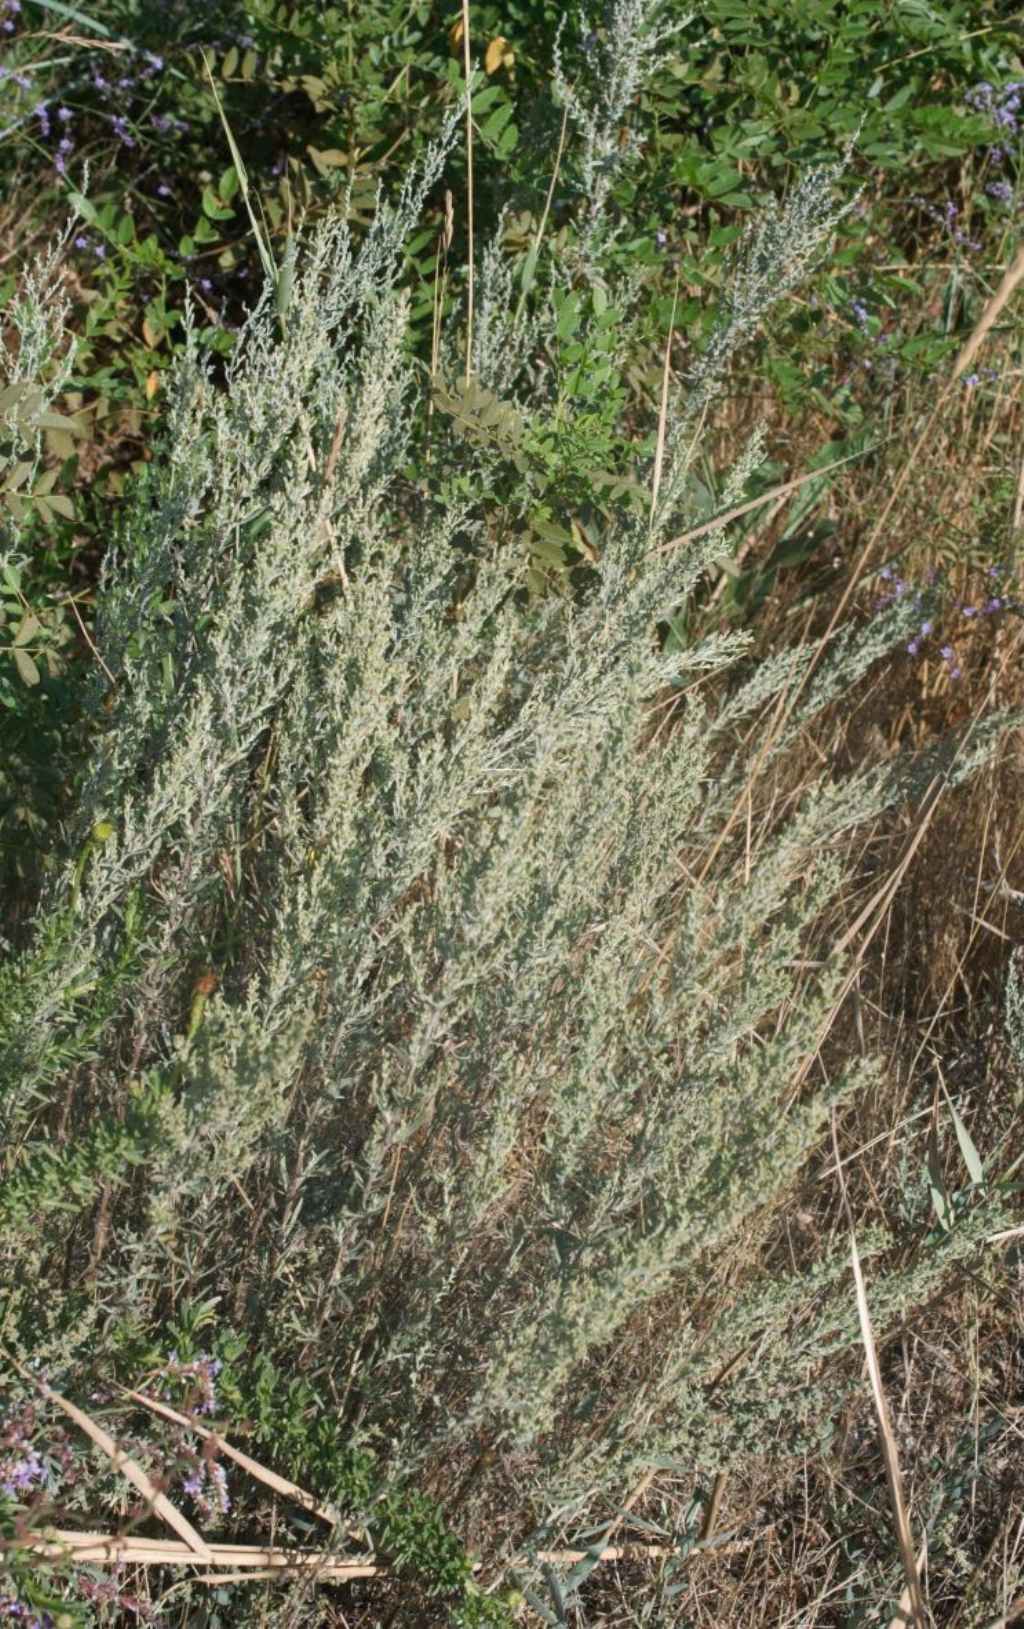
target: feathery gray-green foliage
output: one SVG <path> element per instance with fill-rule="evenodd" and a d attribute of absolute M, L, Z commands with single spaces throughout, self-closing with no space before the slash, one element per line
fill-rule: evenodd
<path fill-rule="evenodd" d="M 751 766 L 728 755 L 738 721 L 759 716 L 808 670 L 810 650 L 770 657 L 716 714 L 700 690 L 750 646 L 747 634 L 718 635 L 671 657 L 657 647 L 655 622 L 689 595 L 725 535 L 716 529 L 680 555 L 663 544 L 686 525 L 687 432 L 755 319 L 832 230 L 826 178 L 807 181 L 780 230 L 763 233 L 692 394 L 673 404 L 672 464 L 653 525 L 625 513 L 607 532 L 588 593 L 521 608 L 522 559 L 495 543 L 473 497 L 409 518 L 399 489 L 413 422 L 416 376 L 406 357 L 400 249 L 444 160 L 441 145 L 356 252 L 341 214 L 305 242 L 283 336 L 269 297 L 255 310 L 219 389 L 192 340 L 174 383 L 165 450 L 138 488 L 106 566 L 95 639 L 102 659 L 86 698 L 92 746 L 61 868 L 49 879 L 27 946 L 0 969 L 0 1107 L 5 1135 L 5 1339 L 17 1342 L 25 1267 L 55 1286 L 82 1204 L 112 1186 L 116 1222 L 93 1264 L 92 1309 L 76 1327 L 55 1308 L 43 1355 L 72 1378 L 107 1360 L 104 1330 L 152 1327 L 172 1260 L 182 1283 L 222 1297 L 225 1316 L 258 1327 L 342 1397 L 354 1444 L 387 1442 L 395 1475 L 439 1479 L 483 1437 L 510 1454 L 539 1539 L 557 1510 L 584 1528 L 616 1509 L 630 1479 L 657 1460 L 712 1471 L 737 1456 L 814 1442 L 827 1409 L 822 1364 L 858 1340 L 844 1242 L 805 1272 L 725 1293 L 711 1338 L 688 1318 L 720 1262 L 786 1198 L 837 1105 L 876 1078 L 870 1059 L 792 1095 L 789 1082 L 814 1051 L 847 969 L 838 956 L 799 983 L 801 946 L 843 885 L 843 835 L 944 775 L 951 785 L 973 770 L 1015 718 L 990 719 L 958 750 L 822 783 L 760 834 L 749 867 L 743 840 L 727 841 L 701 881 L 685 863 L 714 845 Z M 767 776 L 817 714 L 910 631 L 914 612 L 898 603 L 867 626 L 841 630 L 763 768 Z M 993 1202 L 913 1264 L 891 1266 L 883 1233 L 862 1243 L 879 1328 L 928 1291 L 1001 1215 Z M 504 331 L 500 260 L 484 255 L 477 368 L 526 414 L 532 403 L 507 359 L 527 333 Z M 648 702 L 669 683 L 689 686 L 674 731 L 652 744 Z M 756 1340 L 757 1358 L 722 1396 L 707 1392 L 713 1374 Z M 48 1147 L 56 1104 L 82 1093 L 61 1153 Z M 641 1314 L 668 1293 L 679 1307 L 652 1345 Z M 485 1482 L 465 1495 L 460 1521 L 497 1496 Z M 755 441 L 724 499 L 732 501 L 761 454 Z"/>

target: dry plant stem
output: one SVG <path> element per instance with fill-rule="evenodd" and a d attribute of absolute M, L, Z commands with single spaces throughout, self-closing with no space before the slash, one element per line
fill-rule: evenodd
<path fill-rule="evenodd" d="M 136 1488 L 154 1511 L 176 1532 L 194 1556 L 208 1562 L 213 1559 L 206 1541 L 156 1486 L 140 1465 L 117 1446 L 116 1442 L 89 1417 L 75 1405 L 41 1381 L 9 1354 L 3 1354 L 23 1379 L 43 1396 L 53 1402 L 110 1458 L 111 1462 Z"/>
<path fill-rule="evenodd" d="M 186 1543 L 173 1540 L 111 1535 L 86 1531 L 51 1529 L 24 1547 L 49 1559 L 67 1559 L 70 1552 L 74 1560 L 123 1564 L 196 1566 L 197 1556 Z M 348 1562 L 324 1551 L 212 1542 L 207 1547 L 206 1565 L 219 1560 L 225 1565 L 245 1568 L 244 1577 L 315 1573 L 321 1578 L 389 1577 L 386 1567 L 362 1561 Z M 630 1544 L 602 1549 L 599 1559 L 603 1562 L 639 1558 L 668 1559 L 678 1553 L 670 1547 Z M 538 1560 L 549 1565 L 571 1565 L 585 1558 L 591 1552 L 576 1550 L 539 1551 Z M 483 1564 L 477 1560 L 471 1570 L 479 1571 Z M 223 1580 L 223 1574 L 205 1575 Z"/>
<path fill-rule="evenodd" d="M 71 595 L 67 601 L 70 605 L 81 632 L 93 655 L 106 676 L 112 688 L 116 683 L 115 678 L 99 652 L 79 612 L 75 596 Z"/>
<path fill-rule="evenodd" d="M 439 235 L 435 261 L 434 296 L 432 318 L 432 340 L 430 378 L 432 388 L 436 385 L 439 369 L 442 309 L 448 281 L 447 256 L 453 239 L 454 227 L 454 210 L 452 192 L 445 190 L 445 220 Z M 427 426 L 431 427 L 434 411 L 433 388 L 427 400 Z"/>
<path fill-rule="evenodd" d="M 722 1501 L 727 1480 L 727 1472 L 719 1471 L 716 1475 L 700 1534 L 701 1542 L 706 1543 L 713 1535 Z"/>
<path fill-rule="evenodd" d="M 670 324 L 665 346 L 657 439 L 653 477 L 649 524 L 653 525 L 662 476 L 667 427 L 670 374 L 671 350 L 675 329 L 675 319 L 678 297 L 679 277 L 677 273 Z"/>
<path fill-rule="evenodd" d="M 568 117 L 568 106 L 563 111 L 562 124 L 556 158 L 541 220 L 527 258 L 537 255 L 546 225 L 560 168 L 566 133 Z M 517 326 L 525 303 L 527 290 L 523 287 L 521 291 L 517 307 L 513 328 Z"/>
<path fill-rule="evenodd" d="M 217 1449 L 273 1490 L 298 1503 L 334 1528 L 342 1522 L 341 1513 L 332 1507 L 322 1505 L 302 1488 L 267 1468 L 230 1444 L 216 1432 L 204 1426 L 197 1420 L 184 1415 L 160 1400 L 151 1398 L 137 1391 L 118 1386 L 126 1396 L 152 1412 L 184 1427 L 216 1445 Z"/>
<path fill-rule="evenodd" d="M 788 482 L 782 483 L 690 530 L 651 550 L 652 557 L 696 540 L 717 528 L 754 510 L 775 499 L 784 498 L 806 484 L 878 448 L 895 437 L 895 432 L 866 447 L 822 467 L 808 471 Z"/>
<path fill-rule="evenodd" d="M 1006 270 L 997 290 L 988 303 L 967 343 L 963 348 L 954 367 L 952 378 L 955 382 L 968 368 L 1024 275 L 1024 244 L 1022 242 L 1010 267 Z"/>
<path fill-rule="evenodd" d="M 345 1579 L 385 1575 L 385 1569 L 372 1564 L 343 1562 L 328 1552 L 309 1550 L 211 1543 L 199 1557 L 186 1545 L 173 1540 L 132 1537 L 116 1537 L 100 1533 L 53 1529 L 44 1537 L 27 1544 L 25 1548 L 48 1559 L 123 1565 L 176 1565 L 195 1566 L 198 1559 L 210 1566 L 218 1561 L 228 1566 L 266 1569 L 266 1576 L 315 1574 L 319 1578 Z"/>
<path fill-rule="evenodd" d="M 315 1575 L 319 1579 L 346 1579 L 386 1575 L 388 1570 L 369 1559 L 342 1560 L 331 1552 L 266 1546 L 207 1543 L 146 1475 L 87 1414 L 40 1382 L 11 1357 L 12 1366 L 72 1419 L 144 1496 L 152 1509 L 180 1535 L 178 1540 L 154 1539 L 127 1534 L 114 1536 L 86 1531 L 48 1530 L 24 1547 L 49 1559 L 65 1558 L 118 1565 L 128 1562 L 139 1565 L 195 1565 L 197 1560 L 246 1570 L 232 1575 L 241 1578 Z M 300 1487 L 260 1464 L 193 1418 L 139 1392 L 118 1385 L 120 1392 L 151 1411 L 198 1434 L 269 1488 L 289 1498 L 336 1528 L 340 1521 L 339 1512 L 320 1504 Z M 675 1552 L 660 1546 L 627 1545 L 602 1548 L 600 1561 L 618 1560 L 633 1556 L 667 1558 Z M 590 1552 L 554 1551 L 541 1553 L 537 1559 L 547 1564 L 574 1564 Z M 655 1478 L 652 1470 L 625 1504 L 630 1509 Z M 224 1572 L 200 1575 L 204 1581 L 225 1581 Z M 359 1536 L 361 1529 L 350 1529 L 351 1536 Z M 476 1562 L 472 1570 L 479 1571 L 484 1563 Z"/>
<path fill-rule="evenodd" d="M 83 48 L 105 50 L 116 56 L 118 53 L 134 50 L 133 46 L 127 42 L 120 42 L 104 39 L 94 36 L 80 36 L 66 29 L 61 31 L 35 30 L 21 37 L 26 38 L 39 38 L 57 41 L 63 44 L 79 46 Z"/>
<path fill-rule="evenodd" d="M 464 67 L 466 86 L 467 197 L 467 321 L 465 383 L 468 390 L 472 375 L 472 344 L 474 309 L 474 241 L 473 228 L 474 216 L 471 82 L 469 0 L 462 0 Z"/>
<path fill-rule="evenodd" d="M 910 1615 L 912 1608 L 910 1585 L 908 1583 L 902 1592 L 897 1607 L 896 1615 L 889 1624 L 889 1629 L 908 1629 L 908 1625 L 912 1622 Z M 923 1571 L 927 1560 L 927 1540 L 925 1539 L 918 1554 L 916 1565 L 916 1573 L 918 1578 Z"/>
<path fill-rule="evenodd" d="M 926 1629 L 928 1621 L 907 1516 L 897 1449 L 880 1371 L 857 1245 L 853 1215 L 849 1200 L 845 1176 L 841 1166 L 835 1110 L 831 1117 L 832 1141 L 840 1183 L 840 1190 L 850 1234 L 852 1264 L 855 1282 L 858 1312 L 878 1424 L 881 1450 L 889 1486 L 898 1540 L 906 1581 L 911 1629 Z"/>

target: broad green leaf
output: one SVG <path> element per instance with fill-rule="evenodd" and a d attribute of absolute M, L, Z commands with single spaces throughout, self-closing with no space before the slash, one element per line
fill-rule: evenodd
<path fill-rule="evenodd" d="M 525 258 L 520 275 L 520 286 L 524 295 L 530 291 L 534 282 L 539 250 L 539 245 L 535 244 L 529 250 Z"/>
<path fill-rule="evenodd" d="M 85 196 L 77 192 L 72 192 L 69 196 L 73 206 L 86 223 L 95 227 L 99 224 L 96 210 Z"/>
<path fill-rule="evenodd" d="M 56 413 L 47 412 L 39 415 L 35 422 L 38 427 L 45 430 L 60 431 L 81 436 L 85 433 L 76 419 Z"/>
<path fill-rule="evenodd" d="M 213 220 L 220 221 L 234 219 L 234 212 L 230 207 L 225 207 L 220 199 L 211 187 L 207 186 L 203 191 L 202 204 L 204 214 Z"/>
<path fill-rule="evenodd" d="M 977 1150 L 967 1129 L 943 1083 L 943 1092 L 952 1118 L 957 1139 L 963 1159 L 972 1183 L 979 1186 L 984 1183 L 984 1168 Z"/>
<path fill-rule="evenodd" d="M 0 391 L 0 415 L 6 415 L 11 411 L 32 392 L 38 393 L 38 388 L 31 386 L 26 380 L 11 384 Z"/>
<path fill-rule="evenodd" d="M 25 613 L 15 634 L 13 643 L 16 647 L 28 644 L 42 628 L 38 617 L 31 611 Z"/>
<path fill-rule="evenodd" d="M 25 684 L 31 687 L 38 685 L 40 681 L 40 672 L 32 656 L 22 648 L 14 648 L 12 652 L 14 661 L 20 676 Z"/>

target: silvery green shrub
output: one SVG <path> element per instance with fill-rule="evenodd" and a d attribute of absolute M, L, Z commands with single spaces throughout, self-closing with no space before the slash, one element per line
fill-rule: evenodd
<path fill-rule="evenodd" d="M 779 651 L 715 710 L 704 687 L 749 648 L 749 634 L 718 635 L 667 657 L 654 635 L 660 615 L 683 602 L 725 544 L 722 528 L 679 550 L 697 408 L 760 309 L 835 227 L 828 172 L 810 178 L 752 244 L 707 363 L 672 410 L 672 462 L 653 522 L 626 512 L 607 531 L 586 593 L 523 606 L 521 558 L 494 542 L 471 484 L 459 500 L 410 502 L 403 478 L 417 406 L 400 251 L 445 158 L 441 144 L 356 251 L 340 214 L 305 240 L 283 326 L 269 293 L 249 319 L 220 386 L 191 338 L 174 380 L 164 442 L 116 527 L 104 571 L 85 706 L 91 733 L 76 811 L 24 945 L 0 969 L 5 1335 L 71 1386 L 112 1362 L 109 1331 L 152 1331 L 176 1295 L 218 1296 L 223 1317 L 287 1354 L 337 1398 L 353 1436 L 442 1496 L 484 1442 L 505 1472 L 467 1485 L 453 1521 L 508 1513 L 507 1544 L 594 1526 L 652 1464 L 705 1475 L 746 1454 L 813 1446 L 830 1411 L 829 1361 L 859 1340 L 845 1240 L 803 1272 L 740 1280 L 709 1330 L 692 1315 L 723 1262 L 743 1260 L 782 1209 L 836 1106 L 878 1079 L 878 1064 L 862 1059 L 794 1094 L 789 1083 L 818 1045 L 849 964 L 831 955 L 807 984 L 800 949 L 843 885 L 843 836 L 943 776 L 950 787 L 972 774 L 1016 717 L 996 716 L 931 756 L 822 781 L 759 833 L 752 859 L 735 833 L 698 876 L 751 772 L 734 734 L 808 674 L 811 649 Z M 761 771 L 782 770 L 800 732 L 910 632 L 917 613 L 901 602 L 835 639 Z M 860 1238 L 879 1329 L 922 1299 L 998 1219 L 981 1205 L 945 1241 L 895 1268 L 880 1228 Z M 522 369 L 510 363 L 499 255 L 485 254 L 475 374 L 528 415 L 527 353 L 554 320 L 544 301 L 514 334 Z M 670 683 L 686 691 L 672 732 L 652 739 L 650 701 Z M 105 1244 L 83 1225 L 101 1191 L 113 1208 Z M 61 1289 L 68 1254 L 90 1269 L 72 1304 Z M 756 436 L 725 494 L 732 502 L 762 453 Z M 755 1356 L 720 1393 L 710 1380 L 746 1350 Z M 487 448 L 460 450 L 486 489 Z"/>

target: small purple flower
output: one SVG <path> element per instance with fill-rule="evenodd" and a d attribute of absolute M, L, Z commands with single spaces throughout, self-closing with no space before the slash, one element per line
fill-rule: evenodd
<path fill-rule="evenodd" d="M 72 110 L 63 105 L 57 109 L 57 116 L 62 122 L 67 123 L 73 118 Z"/>
<path fill-rule="evenodd" d="M 933 630 L 933 624 L 929 621 L 925 621 L 921 626 L 921 636 L 925 637 L 931 634 Z"/>
<path fill-rule="evenodd" d="M 95 246 L 93 251 L 95 256 L 100 259 L 105 259 L 107 252 L 105 245 L 100 244 Z"/>
<path fill-rule="evenodd" d="M 914 639 L 908 643 L 907 650 L 910 655 L 915 656 L 919 653 L 920 643 L 918 639 Z"/>
<path fill-rule="evenodd" d="M 963 609 L 963 615 L 966 617 L 973 617 L 979 614 L 978 608 L 974 606 L 965 606 Z"/>
<path fill-rule="evenodd" d="M 24 1451 L 24 1457 L 6 1465 L 0 1472 L 0 1489 L 10 1497 L 15 1497 L 21 1492 L 28 1491 L 36 1484 L 45 1479 L 45 1470 L 41 1460 L 34 1449 L 29 1448 Z"/>
<path fill-rule="evenodd" d="M 74 247 L 80 250 L 86 250 L 89 246 L 88 238 L 80 234 L 74 238 Z"/>
<path fill-rule="evenodd" d="M 171 187 L 165 182 L 161 182 L 156 189 L 158 195 L 162 197 L 169 197 L 173 196 Z"/>
<path fill-rule="evenodd" d="M 990 614 L 1001 609 L 1003 605 L 1003 601 L 999 596 L 994 596 L 988 600 L 984 608 L 985 614 Z"/>

